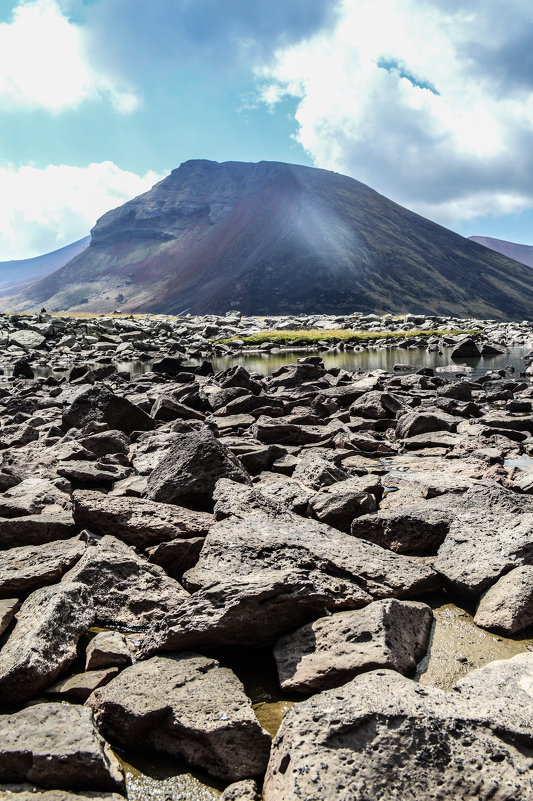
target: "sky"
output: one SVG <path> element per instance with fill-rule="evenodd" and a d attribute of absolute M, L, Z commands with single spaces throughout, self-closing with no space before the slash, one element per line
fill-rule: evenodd
<path fill-rule="evenodd" d="M 148 189 L 184 161 L 197 158 L 248 161 L 275 160 L 325 168 L 352 176 L 406 207 L 464 235 L 484 235 L 533 245 L 533 4 L 526 0 L 150 0 L 0 0 L 0 261 L 41 255 L 85 236 L 100 215 Z"/>

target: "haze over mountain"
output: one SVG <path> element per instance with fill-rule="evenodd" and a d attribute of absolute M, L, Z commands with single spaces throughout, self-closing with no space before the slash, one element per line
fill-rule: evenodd
<path fill-rule="evenodd" d="M 90 246 L 57 271 L 22 292 L 10 303 L 23 310 L 40 306 L 60 310 L 110 311 L 118 305 L 124 312 L 223 313 L 234 308 L 252 314 L 377 312 L 386 313 L 418 312 L 519 320 L 533 315 L 533 292 L 530 269 L 405 209 L 352 178 L 324 170 L 275 162 L 245 163 L 196 160 L 186 162 L 149 191 L 101 217 L 91 232 Z"/>
<path fill-rule="evenodd" d="M 515 243 L 490 237 L 478 236 L 471 236 L 469 239 L 494 251 L 504 255 L 532 268 L 533 266 L 533 246 Z"/>
<path fill-rule="evenodd" d="M 90 242 L 90 235 L 79 240 L 47 254 L 27 259 L 0 262 L 0 293 L 4 293 L 18 291 L 57 270 L 66 264 L 88 246 Z"/>

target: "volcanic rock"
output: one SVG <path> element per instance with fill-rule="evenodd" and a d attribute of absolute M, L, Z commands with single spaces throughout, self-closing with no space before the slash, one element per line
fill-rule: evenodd
<path fill-rule="evenodd" d="M 180 604 L 189 596 L 178 582 L 168 577 L 158 565 L 151 564 L 136 554 L 132 548 L 112 536 L 105 536 L 97 544 L 89 546 L 80 561 L 63 577 L 62 581 L 83 583 L 93 594 L 96 619 L 100 625 L 125 626 L 137 628 L 146 626 Z"/>
<path fill-rule="evenodd" d="M 52 683 L 76 658 L 76 648 L 80 636 L 86 632 L 93 621 L 94 611 L 89 591 L 81 584 L 63 583 L 34 591 L 22 605 L 18 613 L 15 627 L 0 651 L 0 704 L 8 705 L 27 700 Z"/>
<path fill-rule="evenodd" d="M 269 755 L 270 737 L 260 726 L 242 686 L 230 669 L 220 667 L 217 661 L 192 653 L 185 653 L 178 656 L 155 657 L 127 668 L 107 685 L 95 691 L 86 703 L 93 709 L 99 728 L 110 741 L 125 747 L 143 746 L 177 758 L 185 758 L 189 763 L 225 780 L 232 781 L 263 774 Z"/>
<path fill-rule="evenodd" d="M 342 685 L 360 673 L 379 668 L 390 668 L 404 674 L 411 671 L 427 649 L 433 617 L 430 607 L 425 604 L 391 599 L 373 602 L 362 609 L 336 613 L 330 616 L 321 618 L 280 639 L 274 649 L 280 683 L 283 690 L 308 693 Z"/>
<path fill-rule="evenodd" d="M 123 793 L 125 789 L 123 774 L 120 764 L 95 727 L 91 711 L 85 707 L 58 703 L 42 703 L 29 707 L 11 715 L 0 715 L 0 781 L 7 782 L 29 781 L 42 787 L 100 791 L 113 790 Z"/>

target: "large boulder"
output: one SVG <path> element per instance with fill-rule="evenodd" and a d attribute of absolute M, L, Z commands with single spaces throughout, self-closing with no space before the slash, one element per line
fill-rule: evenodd
<path fill-rule="evenodd" d="M 285 716 L 274 742 L 263 789 L 263 801 L 315 799 L 322 801 L 351 801 L 356 798 L 387 801 L 393 797 L 407 801 L 446 801 L 450 799 L 470 799 L 478 801 L 513 801 L 533 797 L 533 779 L 530 756 L 533 745 L 533 729 L 531 725 L 531 698 L 523 708 L 523 694 L 516 702 L 509 698 L 500 706 L 493 698 L 464 696 L 460 693 L 449 693 L 427 686 L 423 687 L 393 671 L 378 670 L 361 675 L 342 687 L 322 692 L 292 707 Z M 492 697 L 499 689 L 491 685 Z"/>
<path fill-rule="evenodd" d="M 439 549 L 434 567 L 455 591 L 472 598 L 477 598 L 504 574 L 513 568 L 528 564 L 533 564 L 533 513 L 518 514 L 514 512 L 505 512 L 495 508 L 481 508 L 459 514 L 451 524 L 448 535 Z"/>
<path fill-rule="evenodd" d="M 91 711 L 85 707 L 56 703 L 41 703 L 29 707 L 13 714 L 0 716 L 0 782 L 30 782 L 44 788 L 60 788 L 76 790 L 125 792 L 123 772 L 118 760 L 96 729 Z M 20 795 L 13 793 L 13 801 L 19 801 Z M 62 799 L 50 797 L 45 801 L 62 801 Z M 39 794 L 31 794 L 31 798 L 39 798 Z"/>
<path fill-rule="evenodd" d="M 101 535 L 112 533 L 116 537 L 135 547 L 144 548 L 177 538 L 204 537 L 213 521 L 213 516 L 205 512 L 198 512 L 172 504 L 158 503 L 144 498 L 128 497 L 115 497 L 94 491 L 75 491 L 73 495 L 74 511 L 74 518 L 77 524 Z"/>
<path fill-rule="evenodd" d="M 205 541 L 197 565 L 184 575 L 184 585 L 192 590 L 208 587 L 212 582 L 225 580 L 230 576 L 245 576 L 262 571 L 307 570 L 311 575 L 320 574 L 323 588 L 331 587 L 331 607 L 350 608 L 363 605 L 352 601 L 353 593 L 358 597 L 386 598 L 387 597 L 410 598 L 439 587 L 439 581 L 433 570 L 425 564 L 418 563 L 374 545 L 352 537 L 321 523 L 288 513 L 280 514 L 260 510 L 228 518 L 217 523 L 212 527 Z"/>
<path fill-rule="evenodd" d="M 483 628 L 500 632 L 510 635 L 515 634 L 527 628 L 533 624 L 533 566 L 525 565 L 514 569 L 502 577 L 481 597 L 474 620 L 475 624 Z"/>
<path fill-rule="evenodd" d="M 247 646 L 261 647 L 270 644 L 280 635 L 318 616 L 325 614 L 336 599 L 342 598 L 344 607 L 359 607 L 371 601 L 371 597 L 355 584 L 350 585 L 342 579 L 325 575 L 319 571 L 294 570 L 265 570 L 218 580 L 191 595 L 186 601 L 151 627 L 142 642 L 140 652 L 144 657 L 158 652 L 208 647 Z"/>
<path fill-rule="evenodd" d="M 86 703 L 93 709 L 98 726 L 108 740 L 123 747 L 141 746 L 178 758 L 184 758 L 191 764 L 227 781 L 262 775 L 267 764 L 270 747 L 270 737 L 260 726 L 242 685 L 230 669 L 220 667 L 217 661 L 192 653 L 184 653 L 177 656 L 155 657 L 127 668 L 107 685 L 95 691 Z"/>
<path fill-rule="evenodd" d="M 400 417 L 396 426 L 396 437 L 402 439 L 438 431 L 446 431 L 451 432 L 457 429 L 458 419 L 446 413 L 436 410 L 428 411 L 418 411 L 408 412 Z"/>
<path fill-rule="evenodd" d="M 17 615 L 15 627 L 0 651 L 0 704 L 10 705 L 27 700 L 51 684 L 76 659 L 78 642 L 82 634 L 86 633 L 94 618 L 94 610 L 89 590 L 81 584 L 63 583 L 34 591 L 22 605 Z"/>
<path fill-rule="evenodd" d="M 197 431 L 176 436 L 171 447 L 149 476 L 146 490 L 144 494 L 146 498 L 156 502 L 189 505 L 202 508 L 212 508 L 215 485 L 220 478 L 227 478 L 240 483 L 251 484 L 250 477 L 236 457 L 212 433 L 209 428 L 205 427 Z"/>
<path fill-rule="evenodd" d="M 61 580 L 78 582 L 86 586 L 93 594 L 96 619 L 100 625 L 119 626 L 141 628 L 149 625 L 170 610 L 178 606 L 189 596 L 178 582 L 168 577 L 162 568 L 157 565 L 148 563 L 145 559 L 136 554 L 131 547 L 111 536 L 105 536 L 97 543 L 87 548 L 84 556 Z"/>
<path fill-rule="evenodd" d="M 338 686 L 345 683 L 360 673 L 379 668 L 388 668 L 404 673 L 412 671 L 427 649 L 433 618 L 430 607 L 422 603 L 391 599 L 374 602 L 362 609 L 336 613 L 319 619 L 280 639 L 274 649 L 280 683 L 283 690 L 307 693 Z"/>
<path fill-rule="evenodd" d="M 155 425 L 154 420 L 138 406 L 126 399 L 116 395 L 105 387 L 101 385 L 94 385 L 78 394 L 71 404 L 63 412 L 62 424 L 65 430 L 72 428 L 82 428 L 94 421 L 103 422 L 111 429 L 117 429 L 128 435 L 135 431 L 145 431 L 153 429 Z"/>

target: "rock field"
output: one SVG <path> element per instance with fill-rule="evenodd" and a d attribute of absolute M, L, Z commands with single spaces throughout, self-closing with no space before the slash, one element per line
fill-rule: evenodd
<path fill-rule="evenodd" d="M 415 681 L 415 669 L 431 647 L 435 595 L 471 608 L 479 628 L 513 637 L 533 627 L 533 457 L 532 323 L 501 323 L 433 317 L 244 318 L 237 313 L 208 318 L 124 317 L 78 318 L 55 317 L 0 315 L 0 797 L 2 801 L 118 800 L 128 793 L 120 755 L 147 751 L 211 777 L 226 801 L 268 801 L 438 801 L 458 798 L 503 801 L 533 800 L 533 652 L 490 663 L 467 674 L 449 691 Z M 404 348 L 398 370 L 366 372 L 324 367 L 321 350 L 349 346 L 326 344 L 268 375 L 251 374 L 238 363 L 216 374 L 211 358 L 238 354 L 247 333 L 291 327 L 406 332 L 405 340 L 369 339 L 356 348 Z M 260 724 L 244 685 L 230 665 L 259 651 L 275 661 L 281 695 L 294 702 L 274 739 Z M 490 352 L 504 355 L 511 346 L 523 347 L 524 371 L 501 370 L 473 379 L 463 361 Z M 443 370 L 406 368 L 410 349 L 422 345 L 450 352 L 451 366 Z M 413 330 L 480 330 L 479 334 L 418 339 Z M 132 375 L 124 364 L 149 360 L 149 371 Z"/>

